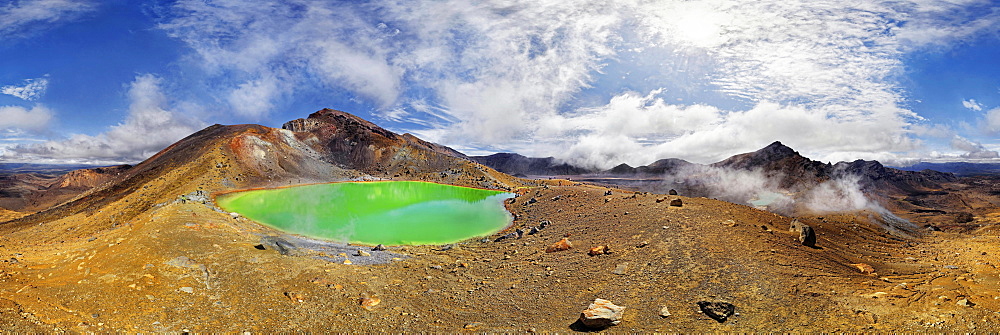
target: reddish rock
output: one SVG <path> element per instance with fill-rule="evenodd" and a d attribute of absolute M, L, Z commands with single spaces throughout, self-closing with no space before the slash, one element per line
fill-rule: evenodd
<path fill-rule="evenodd" d="M 548 247 L 545 251 L 549 253 L 558 251 L 562 251 L 570 249 L 573 247 L 571 242 L 566 238 L 564 238 L 559 241 Z"/>
<path fill-rule="evenodd" d="M 866 274 L 872 274 L 875 272 L 873 267 L 867 264 L 863 263 L 857 263 L 855 264 L 849 264 L 852 266 L 858 269 L 861 273 Z"/>
<path fill-rule="evenodd" d="M 593 256 L 604 254 L 609 254 L 610 252 L 609 246 L 605 245 L 599 245 L 601 246 L 596 246 L 591 248 L 588 252 L 588 255 Z"/>

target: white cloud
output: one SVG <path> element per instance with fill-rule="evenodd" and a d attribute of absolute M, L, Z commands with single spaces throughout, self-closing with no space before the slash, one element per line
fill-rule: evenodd
<path fill-rule="evenodd" d="M 48 84 L 48 80 L 45 78 L 39 78 L 35 79 L 29 79 L 25 80 L 25 84 L 22 86 L 10 85 L 0 87 L 0 93 L 11 95 L 24 100 L 33 101 L 41 97 L 46 91 Z"/>
<path fill-rule="evenodd" d="M 273 77 L 268 77 L 255 80 L 250 80 L 241 84 L 234 90 L 230 92 L 227 100 L 230 105 L 241 114 L 253 118 L 259 118 L 271 112 L 274 106 L 272 101 L 282 94 L 283 90 L 279 89 L 279 81 Z"/>
<path fill-rule="evenodd" d="M 890 110 L 868 118 L 845 117 L 822 109 L 763 102 L 746 111 L 724 111 L 712 106 L 694 105 L 671 105 L 653 96 L 655 92 L 643 97 L 630 92 L 613 98 L 612 102 L 594 112 L 567 118 L 560 117 L 547 120 L 542 123 L 543 128 L 560 132 L 549 134 L 554 147 L 569 147 L 553 154 L 577 164 L 606 168 L 624 162 L 634 166 L 647 164 L 657 159 L 667 157 L 681 157 L 699 163 L 715 162 L 735 154 L 756 150 L 778 139 L 815 159 L 834 162 L 853 158 L 836 156 L 828 153 L 868 154 L 867 159 L 895 159 L 893 152 L 917 148 L 920 144 L 909 136 L 905 119 L 892 111 L 896 107 L 886 106 Z"/>
<path fill-rule="evenodd" d="M 7 130 L 19 129 L 33 131 L 42 131 L 48 126 L 53 116 L 52 111 L 41 105 L 36 105 L 30 109 L 19 106 L 0 106 L 0 129 Z"/>
<path fill-rule="evenodd" d="M 975 111 L 980 111 L 984 108 L 983 107 L 980 103 L 976 102 L 975 99 L 971 99 L 967 100 L 963 100 L 962 103 L 965 108 Z"/>
<path fill-rule="evenodd" d="M 995 135 L 1000 133 L 1000 107 L 989 110 L 986 114 L 983 122 L 983 126 L 988 134 Z"/>
<path fill-rule="evenodd" d="M 965 152 L 960 155 L 962 158 L 981 159 L 993 159 L 1000 158 L 1000 154 L 997 151 L 989 150 L 980 143 L 974 142 L 957 135 L 951 139 L 950 144 L 953 149 L 955 149 Z"/>
<path fill-rule="evenodd" d="M 60 22 L 74 19 L 87 12 L 91 11 L 94 7 L 89 1 L 79 0 L 23 0 L 10 2 L 5 5 L 0 5 L 0 40 L 25 37 L 35 32 L 50 28 Z"/>
<path fill-rule="evenodd" d="M 657 158 L 677 157 L 698 161 L 711 161 L 757 148 L 778 139 L 816 158 L 893 158 L 923 145 L 915 136 L 931 131 L 914 112 L 900 106 L 905 96 L 896 80 L 903 71 L 902 59 L 909 50 L 951 44 L 997 29 L 1000 18 L 986 0 L 838 1 L 644 0 L 614 1 L 480 1 L 394 2 L 265 1 L 249 6 L 243 1 L 223 0 L 212 2 L 181 0 L 174 5 L 173 17 L 159 26 L 192 47 L 207 73 L 224 83 L 221 94 L 235 113 L 248 117 L 265 117 L 278 99 L 294 95 L 296 86 L 320 83 L 324 89 L 348 91 L 377 107 L 375 114 L 394 121 L 416 120 L 423 127 L 406 130 L 448 145 L 526 150 L 528 154 L 552 155 L 592 165 L 645 164 Z M 678 103 L 668 84 L 691 77 L 693 87 L 716 90 L 702 93 L 699 103 Z M 647 81 L 622 81 L 639 87 L 597 87 L 612 69 Z"/>
<path fill-rule="evenodd" d="M 203 123 L 165 109 L 168 104 L 167 98 L 160 89 L 161 79 L 152 75 L 139 75 L 131 84 L 128 93 L 130 103 L 128 116 L 123 122 L 109 128 L 106 132 L 96 135 L 75 134 L 64 140 L 56 140 L 32 144 L 24 144 L 6 149 L 1 158 L 5 161 L 53 161 L 103 163 L 136 162 L 149 157 L 169 145 L 203 127 Z"/>

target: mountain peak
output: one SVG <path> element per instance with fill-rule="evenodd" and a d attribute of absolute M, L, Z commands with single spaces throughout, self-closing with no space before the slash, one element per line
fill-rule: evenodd
<path fill-rule="evenodd" d="M 789 147 L 783 144 L 779 141 L 775 141 L 769 145 L 755 152 L 755 154 L 762 155 L 772 158 L 781 158 L 795 155 L 799 155 L 796 151 Z"/>

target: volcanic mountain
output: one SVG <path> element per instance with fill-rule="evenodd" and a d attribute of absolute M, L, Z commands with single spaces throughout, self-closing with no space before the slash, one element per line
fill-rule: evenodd
<path fill-rule="evenodd" d="M 876 212 L 834 213 L 793 218 L 715 199 L 648 193 L 630 189 L 558 179 L 531 180 L 512 177 L 485 166 L 449 148 L 386 130 L 345 112 L 323 110 L 275 129 L 257 125 L 209 126 L 64 203 L 0 225 L 0 329 L 16 332 L 483 332 L 560 332 L 592 330 L 576 320 L 597 297 L 626 308 L 611 332 L 965 332 L 1000 328 L 996 262 L 985 255 L 1000 252 L 993 239 L 947 232 L 927 232 L 904 238 L 889 235 Z M 484 239 L 477 238 L 450 245 L 390 246 L 386 248 L 311 240 L 278 231 L 216 207 L 212 195 L 241 189 L 352 180 L 421 180 L 517 192 L 506 204 L 514 219 L 510 227 Z M 814 229 L 816 246 L 805 246 L 788 230 L 792 222 Z M 772 156 L 797 164 L 797 171 L 812 171 L 813 166 L 776 147 Z M 734 314 L 710 319 L 703 306 L 730 306 Z M 989 213 L 975 216 L 975 223 L 990 219 Z M 664 161 L 663 172 L 677 161 Z"/>

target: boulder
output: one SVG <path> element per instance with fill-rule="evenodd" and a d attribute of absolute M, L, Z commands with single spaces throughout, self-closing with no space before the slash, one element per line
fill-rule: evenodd
<path fill-rule="evenodd" d="M 545 251 L 548 253 L 567 250 L 573 247 L 571 242 L 567 238 L 563 238 L 555 243 L 549 246 Z"/>
<path fill-rule="evenodd" d="M 267 250 L 274 250 L 278 252 L 282 255 L 291 255 L 295 252 L 297 248 L 291 243 L 284 239 L 280 237 L 274 236 L 263 236 L 260 240 L 260 247 Z"/>
<path fill-rule="evenodd" d="M 678 195 L 677 191 L 673 189 L 670 189 L 668 193 L 670 195 Z"/>
<path fill-rule="evenodd" d="M 802 229 L 799 232 L 799 242 L 803 245 L 810 247 L 815 247 L 816 241 L 816 236 L 813 228 L 807 225 L 803 225 Z"/>
<path fill-rule="evenodd" d="M 699 301 L 697 304 L 702 313 L 720 323 L 724 323 L 728 317 L 734 314 L 735 310 L 735 306 L 726 302 L 719 302 Z"/>
<path fill-rule="evenodd" d="M 605 245 L 601 245 L 590 248 L 588 252 L 588 256 L 593 256 L 605 254 L 609 254 L 610 253 L 609 246 Z"/>
<path fill-rule="evenodd" d="M 790 225 L 789 231 L 798 235 L 799 242 L 803 245 L 811 247 L 815 247 L 816 240 L 816 236 L 814 231 L 812 227 L 801 222 L 796 219 L 791 222 Z"/>
<path fill-rule="evenodd" d="M 585 326 L 592 329 L 601 329 L 616 325 L 620 323 L 625 307 L 616 305 L 607 300 L 597 298 L 590 304 L 588 308 L 582 311 L 580 317 L 579 321 Z"/>
<path fill-rule="evenodd" d="M 671 200 L 669 205 L 675 207 L 682 207 L 682 200 L 678 198 L 676 199 Z"/>

